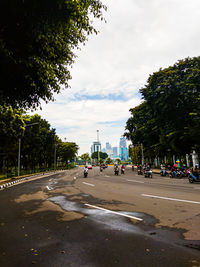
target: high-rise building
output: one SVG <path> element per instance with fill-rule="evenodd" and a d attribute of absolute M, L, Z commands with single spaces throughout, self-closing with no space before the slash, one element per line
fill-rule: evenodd
<path fill-rule="evenodd" d="M 118 147 L 114 147 L 112 148 L 113 152 L 113 157 L 117 157 L 118 155 Z"/>
<path fill-rule="evenodd" d="M 111 144 L 108 142 L 106 142 L 106 150 L 110 150 L 111 148 Z"/>
<path fill-rule="evenodd" d="M 125 137 L 121 137 L 120 140 L 119 148 L 120 150 L 120 156 L 121 160 L 128 160 L 128 150 L 126 142 L 126 138 Z"/>
<path fill-rule="evenodd" d="M 91 146 L 91 154 L 95 152 L 98 152 L 99 151 L 100 153 L 101 149 L 101 143 L 98 141 L 94 141 L 92 145 Z"/>

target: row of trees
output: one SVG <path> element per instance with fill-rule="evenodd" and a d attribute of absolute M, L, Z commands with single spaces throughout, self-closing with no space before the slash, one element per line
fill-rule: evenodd
<path fill-rule="evenodd" d="M 0 173 L 8 173 L 12 170 L 17 174 L 19 146 L 21 142 L 21 156 L 20 158 L 22 171 L 36 171 L 37 169 L 54 168 L 55 159 L 59 163 L 60 167 L 67 167 L 69 161 L 72 161 L 76 157 L 78 150 L 78 146 L 72 142 L 62 142 L 56 134 L 56 132 L 45 119 L 43 119 L 38 115 L 28 115 L 21 110 L 13 108 L 9 106 L 0 106 Z"/>
<path fill-rule="evenodd" d="M 98 152 L 93 152 L 90 158 L 89 153 L 85 153 L 80 156 L 81 160 L 83 160 L 84 164 L 86 164 L 88 162 L 92 162 L 92 159 L 96 161 L 98 164 Z M 107 153 L 103 152 L 99 152 L 99 163 L 104 163 L 109 164 L 113 163 L 113 160 L 110 158 L 109 158 Z"/>
<path fill-rule="evenodd" d="M 139 91 L 142 95 L 143 101 L 140 105 L 134 108 L 130 109 L 131 115 L 126 124 L 126 131 L 124 135 L 135 145 L 143 144 L 145 157 L 151 158 L 158 157 L 163 157 L 168 154 L 175 154 L 180 156 L 182 155 L 189 154 L 195 149 L 198 153 L 200 149 L 200 79 L 200 57 L 196 57 L 192 58 L 188 58 L 179 61 L 175 64 L 165 69 L 161 69 L 157 72 L 153 73 L 148 79 L 147 84 Z"/>

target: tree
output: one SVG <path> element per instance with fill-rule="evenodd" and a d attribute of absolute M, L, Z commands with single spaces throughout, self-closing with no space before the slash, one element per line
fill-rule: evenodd
<path fill-rule="evenodd" d="M 0 42 L 1 74 L 0 105 L 7 104 L 28 108 L 35 108 L 40 104 L 40 100 L 49 101 L 54 99 L 53 94 L 60 92 L 61 85 L 68 87 L 68 82 L 71 77 L 70 70 L 75 58 L 75 48 L 79 48 L 81 43 L 85 44 L 88 34 L 97 33 L 92 24 L 92 17 L 103 19 L 102 11 L 107 8 L 98 0 L 47 0 L 37 1 L 7 0 L 2 3 L 0 11 L 0 23 L 1 27 L 0 36 Z"/>
<path fill-rule="evenodd" d="M 140 90 L 144 100 L 142 104 L 130 110 L 132 116 L 127 122 L 125 135 L 135 144 L 144 143 L 144 152 L 146 153 L 157 155 L 164 155 L 167 150 L 171 150 L 178 154 L 182 155 L 188 153 L 193 149 L 200 149 L 200 139 L 199 141 L 200 130 L 200 57 L 195 57 L 193 58 L 188 58 L 179 61 L 175 64 L 165 69 L 161 69 L 157 72 L 153 73 L 149 78 L 146 86 Z"/>
<path fill-rule="evenodd" d="M 129 156 L 131 157 L 132 163 L 137 164 L 141 163 L 142 162 L 141 153 L 141 146 L 137 146 L 139 145 L 135 146 L 129 145 Z"/>
<path fill-rule="evenodd" d="M 23 116 L 23 114 L 22 110 L 18 109 L 14 109 L 10 106 L 0 106 L 0 167 L 1 173 L 3 170 L 3 166 L 5 162 L 7 171 L 9 166 L 15 166 L 16 169 L 17 164 L 16 157 L 18 149 L 18 140 L 25 128 L 24 128 L 26 120 Z"/>
<path fill-rule="evenodd" d="M 108 157 L 106 160 L 106 164 L 110 164 L 114 162 L 113 161 L 112 159 Z"/>
<path fill-rule="evenodd" d="M 86 162 L 90 160 L 90 158 L 89 153 L 85 153 L 80 156 L 80 157 L 85 163 L 86 165 Z"/>
<path fill-rule="evenodd" d="M 108 154 L 104 152 L 99 152 L 99 158 L 104 159 L 106 159 L 108 156 Z M 92 159 L 98 159 L 98 152 L 93 152 L 91 156 Z"/>
<path fill-rule="evenodd" d="M 61 161 L 65 162 L 66 165 L 68 165 L 68 162 L 74 159 L 76 156 L 79 148 L 77 144 L 73 142 L 63 142 L 58 148 L 58 155 L 61 159 Z"/>

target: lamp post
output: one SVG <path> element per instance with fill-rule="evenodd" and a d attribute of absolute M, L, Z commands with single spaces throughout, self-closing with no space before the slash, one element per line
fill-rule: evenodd
<path fill-rule="evenodd" d="M 18 176 L 20 176 L 20 172 L 21 162 L 20 163 L 21 159 L 21 137 L 19 137 L 19 141 L 18 152 Z M 24 126 L 26 130 L 26 127 L 32 126 L 38 124 L 39 124 L 39 122 L 35 122 L 37 123 L 28 124 Z M 23 134 L 22 136 L 24 136 L 24 131 Z"/>
<path fill-rule="evenodd" d="M 99 153 L 100 155 L 99 150 L 100 149 L 99 142 L 99 130 L 97 130 L 97 135 L 98 149 L 98 164 L 99 162 L 99 158 L 100 156 Z"/>
<path fill-rule="evenodd" d="M 142 163 L 142 167 L 144 164 L 144 157 L 143 148 L 143 144 L 141 142 L 141 149 Z"/>
<path fill-rule="evenodd" d="M 54 173 L 56 170 L 56 152 L 57 144 L 55 144 L 54 155 Z"/>

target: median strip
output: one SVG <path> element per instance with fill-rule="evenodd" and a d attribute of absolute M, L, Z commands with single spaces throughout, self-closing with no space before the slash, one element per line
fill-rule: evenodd
<path fill-rule="evenodd" d="M 110 210 L 100 207 L 88 204 L 85 204 L 86 206 L 97 209 L 102 210 L 106 212 L 112 213 L 117 215 L 129 218 L 140 221 L 143 221 L 143 219 L 133 216 L 125 214 L 118 212 L 117 212 Z"/>
<path fill-rule="evenodd" d="M 200 204 L 200 202 L 195 201 L 185 200 L 173 198 L 164 197 L 160 196 L 150 195 L 145 194 L 141 194 L 142 196 L 147 197 L 155 198 L 167 200 L 174 201 L 182 202 L 196 204 Z"/>

